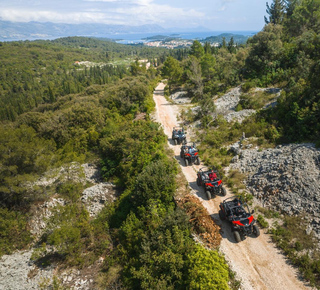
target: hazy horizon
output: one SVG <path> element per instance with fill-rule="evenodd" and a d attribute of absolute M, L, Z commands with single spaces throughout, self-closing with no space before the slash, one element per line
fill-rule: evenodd
<path fill-rule="evenodd" d="M 258 0 L 200 0 L 196 2 L 189 0 L 178 0 L 174 1 L 162 0 L 71 0 L 67 1 L 55 0 L 27 0 L 23 1 L 17 0 L 0 0 L 0 20 L 4 21 L 19 22 L 31 22 L 29 21 L 75 24 L 82 24 L 86 23 L 97 24 L 120 25 L 138 26 L 143 25 L 158 25 L 166 29 L 174 29 L 177 31 L 180 29 L 195 29 L 199 27 L 214 31 L 260 31 L 264 25 L 264 17 L 266 14 L 266 1 Z"/>

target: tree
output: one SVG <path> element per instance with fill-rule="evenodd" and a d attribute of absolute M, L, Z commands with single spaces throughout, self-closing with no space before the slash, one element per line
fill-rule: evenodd
<path fill-rule="evenodd" d="M 304 32 L 308 30 L 312 30 L 316 33 L 320 33 L 320 0 L 303 0 L 297 3 L 295 2 L 291 3 L 292 8 L 291 9 L 293 12 L 291 17 L 287 19 L 287 25 L 286 25 L 292 36 L 298 36 Z"/>
<path fill-rule="evenodd" d="M 169 56 L 164 63 L 162 70 L 162 75 L 167 78 L 168 78 L 168 83 L 170 92 L 173 84 L 178 84 L 180 80 L 182 73 L 182 69 L 180 65 L 179 61 L 170 56 Z"/>
<path fill-rule="evenodd" d="M 234 39 L 235 38 L 231 37 L 229 42 L 227 48 L 228 49 L 230 53 L 235 53 L 236 51 L 234 40 Z"/>
<path fill-rule="evenodd" d="M 222 39 L 222 43 L 221 47 L 223 48 L 227 48 L 226 40 L 224 36 Z"/>
<path fill-rule="evenodd" d="M 203 56 L 205 51 L 204 50 L 204 49 L 202 45 L 199 41 L 195 40 L 192 45 L 191 48 L 190 55 L 194 56 L 199 59 Z"/>
<path fill-rule="evenodd" d="M 198 99 L 202 97 L 203 93 L 203 88 L 202 75 L 201 66 L 199 61 L 196 57 L 192 56 L 188 59 L 187 64 L 187 75 L 191 85 L 191 90 L 194 96 Z"/>
<path fill-rule="evenodd" d="M 282 26 L 270 23 L 264 27 L 262 31 L 255 35 L 249 42 L 251 49 L 249 54 L 246 60 L 247 74 L 253 77 L 260 77 L 267 74 L 272 72 L 279 68 L 281 56 L 282 54 L 283 44 L 281 40 L 282 32 Z"/>
<path fill-rule="evenodd" d="M 205 54 L 202 58 L 200 63 L 201 65 L 202 75 L 207 79 L 212 79 L 215 73 L 215 69 L 216 61 L 215 57 L 211 54 Z"/>
<path fill-rule="evenodd" d="M 205 54 L 212 54 L 211 44 L 209 42 L 205 42 L 204 46 L 204 50 Z"/>
<path fill-rule="evenodd" d="M 266 5 L 267 7 L 266 11 L 269 16 L 269 20 L 266 16 L 264 17 L 266 25 L 267 24 L 271 23 L 276 24 L 282 24 L 284 19 L 285 11 L 285 5 L 284 0 L 272 0 L 275 2 L 273 2 L 270 7 L 267 1 Z"/>

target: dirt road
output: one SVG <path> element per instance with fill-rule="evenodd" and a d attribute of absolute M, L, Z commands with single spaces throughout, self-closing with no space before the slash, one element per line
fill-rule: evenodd
<path fill-rule="evenodd" d="M 164 84 L 160 83 L 157 87 L 154 93 L 154 99 L 156 103 L 156 121 L 162 124 L 165 133 L 168 137 L 168 142 L 170 147 L 173 151 L 192 190 L 193 194 L 197 196 L 209 213 L 217 222 L 221 224 L 223 233 L 220 250 L 225 256 L 232 270 L 236 272 L 237 279 L 241 280 L 241 289 L 286 289 L 290 290 L 299 289 L 311 289 L 304 284 L 299 278 L 297 270 L 289 265 L 285 257 L 276 249 L 269 236 L 261 230 L 261 234 L 258 238 L 252 237 L 247 238 L 238 245 L 235 241 L 233 235 L 228 224 L 220 221 L 218 213 L 218 207 L 221 200 L 233 195 L 228 192 L 226 197 L 216 197 L 208 201 L 205 196 L 203 188 L 198 187 L 196 183 L 196 172 L 202 165 L 184 166 L 180 156 L 180 145 L 174 146 L 171 137 L 173 127 L 178 125 L 177 116 L 184 105 L 173 105 L 166 101 L 164 97 Z"/>

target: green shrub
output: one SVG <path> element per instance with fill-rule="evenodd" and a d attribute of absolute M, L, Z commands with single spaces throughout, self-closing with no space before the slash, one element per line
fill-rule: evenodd
<path fill-rule="evenodd" d="M 256 87 L 256 83 L 252 80 L 253 81 L 248 81 L 243 84 L 242 85 L 241 87 L 244 92 L 247 92 L 252 88 Z"/>
<path fill-rule="evenodd" d="M 83 184 L 79 182 L 67 181 L 58 186 L 57 188 L 57 192 L 63 196 L 74 202 L 78 200 L 80 197 L 82 193 L 84 188 Z"/>
<path fill-rule="evenodd" d="M 5 254 L 11 254 L 15 250 L 19 250 L 27 247 L 32 240 L 31 234 L 28 228 L 26 217 L 22 214 L 16 211 L 11 211 L 4 208 L 0 208 L 0 257 Z"/>
<path fill-rule="evenodd" d="M 173 202 L 173 197 L 176 186 L 175 181 L 175 177 L 174 173 L 176 172 L 175 164 L 167 162 L 161 161 L 156 161 L 147 166 L 139 175 L 137 178 L 134 193 L 132 198 L 134 205 L 139 206 L 146 206 L 149 200 L 155 200 L 160 202 L 168 206 Z"/>
<path fill-rule="evenodd" d="M 267 228 L 269 227 L 269 223 L 265 220 L 263 216 L 259 214 L 257 220 L 261 227 L 263 228 Z"/>
<path fill-rule="evenodd" d="M 189 266 L 188 273 L 188 289 L 229 289 L 228 283 L 229 279 L 229 271 L 223 257 L 219 255 L 218 251 L 207 250 L 201 246 L 197 245 L 194 251 L 188 255 L 188 262 Z"/>

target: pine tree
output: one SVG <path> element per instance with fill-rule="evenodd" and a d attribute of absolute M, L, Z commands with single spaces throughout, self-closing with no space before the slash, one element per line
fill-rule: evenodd
<path fill-rule="evenodd" d="M 223 37 L 222 42 L 222 48 L 227 48 L 226 40 L 225 37 Z"/>
<path fill-rule="evenodd" d="M 286 5 L 285 6 L 284 0 L 273 0 L 273 2 L 270 7 L 267 1 L 266 5 L 267 7 L 266 11 L 269 16 L 269 20 L 266 16 L 264 17 L 266 25 L 267 24 L 271 23 L 276 24 L 281 24 L 283 21 L 285 13 L 285 9 Z"/>
<path fill-rule="evenodd" d="M 234 39 L 232 36 L 228 44 L 228 47 L 227 47 L 230 53 L 235 53 L 236 51 L 234 40 Z"/>

